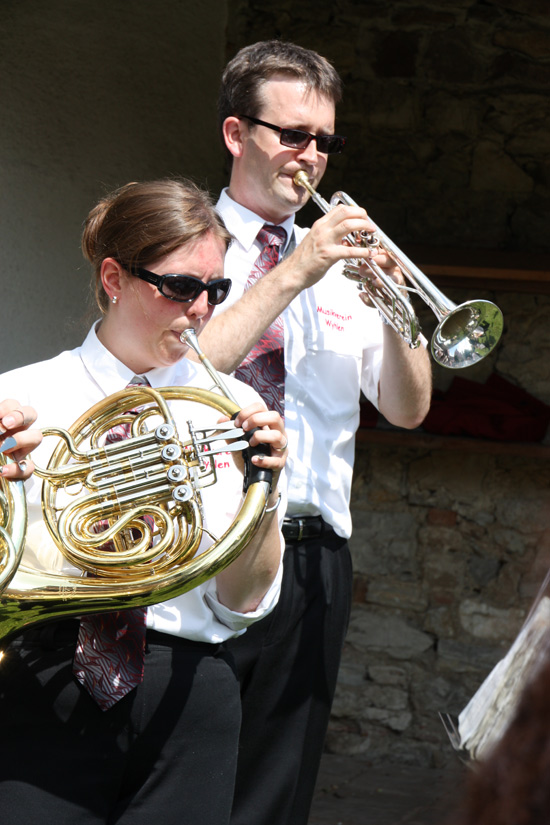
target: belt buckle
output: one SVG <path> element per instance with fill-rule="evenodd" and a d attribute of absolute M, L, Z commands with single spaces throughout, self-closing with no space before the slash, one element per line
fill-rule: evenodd
<path fill-rule="evenodd" d="M 297 518 L 296 520 L 298 523 L 298 535 L 296 540 L 299 541 L 297 542 L 302 541 L 305 522 L 306 521 L 302 518 Z"/>

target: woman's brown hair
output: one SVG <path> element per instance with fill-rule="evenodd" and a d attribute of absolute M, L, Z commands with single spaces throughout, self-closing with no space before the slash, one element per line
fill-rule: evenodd
<path fill-rule="evenodd" d="M 231 237 L 222 220 L 216 212 L 209 194 L 191 182 L 184 179 L 163 179 L 154 181 L 129 183 L 102 198 L 89 214 L 85 222 L 82 238 L 82 249 L 84 256 L 92 265 L 95 277 L 95 295 L 100 311 L 105 315 L 110 301 L 103 289 L 100 276 L 102 260 L 111 256 L 126 269 L 135 266 L 144 266 L 209 233 L 213 234 L 228 245 Z"/>

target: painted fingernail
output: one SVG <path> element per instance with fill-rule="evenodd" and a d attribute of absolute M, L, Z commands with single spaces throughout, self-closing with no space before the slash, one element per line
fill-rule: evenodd
<path fill-rule="evenodd" d="M 17 446 L 17 442 L 13 436 L 8 436 L 3 442 L 0 446 L 0 453 L 4 453 L 8 450 L 15 448 Z"/>

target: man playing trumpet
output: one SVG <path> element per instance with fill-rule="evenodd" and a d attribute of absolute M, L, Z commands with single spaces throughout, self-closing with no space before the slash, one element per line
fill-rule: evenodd
<path fill-rule="evenodd" d="M 375 229 L 363 208 L 340 205 L 316 221 L 310 231 L 295 225 L 295 216 L 309 196 L 292 178 L 301 169 L 316 187 L 324 174 L 329 155 L 343 150 L 346 139 L 335 133 L 335 107 L 341 96 L 341 80 L 331 65 L 318 54 L 289 43 L 268 40 L 242 49 L 224 70 L 219 103 L 219 116 L 223 139 L 232 163 L 229 187 L 222 192 L 217 207 L 234 239 L 226 256 L 226 273 L 234 281 L 231 296 L 200 338 L 216 367 L 226 372 L 237 369 L 236 375 L 261 390 L 284 415 L 289 442 L 289 504 L 284 527 L 286 542 L 284 583 L 279 607 L 241 640 L 229 643 L 241 674 L 243 713 L 238 775 L 232 825 L 306 825 L 350 612 L 352 573 L 347 540 L 351 534 L 350 494 L 361 390 L 392 424 L 410 429 L 419 425 L 428 411 L 431 393 L 430 363 L 425 347 L 409 348 L 357 291 L 356 285 L 342 277 L 340 262 L 347 257 L 373 258 L 400 283 L 403 277 L 387 257 L 365 248 L 351 250 L 342 240 L 348 233 Z"/>

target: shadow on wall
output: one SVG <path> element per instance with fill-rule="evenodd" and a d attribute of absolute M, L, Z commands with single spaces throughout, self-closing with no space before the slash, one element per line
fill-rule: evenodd
<path fill-rule="evenodd" d="M 224 54 L 224 16 L 217 0 L 208 0 L 197 9 L 163 0 L 153 6 L 141 0 L 128 5 L 101 1 L 92 6 L 56 0 L 46 3 L 36 0 L 4 9 L 0 31 L 0 69 L 4 82 L 0 111 L 4 126 L 0 135 L 0 183 L 3 195 L 0 207 L 0 232 L 4 317 L 0 334 L 4 369 L 49 356 L 78 342 L 87 323 L 85 308 L 90 273 L 80 254 L 79 243 L 82 221 L 102 193 L 131 180 L 184 174 L 218 189 L 222 181 L 223 158 L 216 133 L 215 103 Z M 203 44 L 208 43 L 208 60 Z"/>

